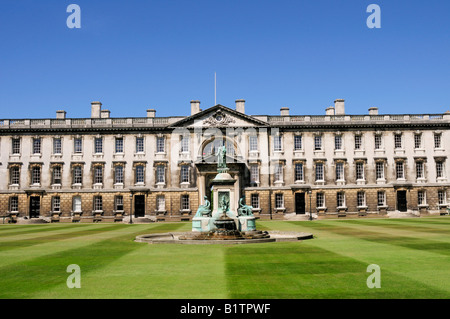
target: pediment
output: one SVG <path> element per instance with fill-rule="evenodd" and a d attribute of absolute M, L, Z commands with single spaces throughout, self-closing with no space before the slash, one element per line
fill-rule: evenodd
<path fill-rule="evenodd" d="M 219 128 L 228 127 L 265 127 L 270 125 L 265 122 L 221 105 L 220 104 L 183 119 L 169 126 L 173 128 L 198 128 L 221 127 Z"/>

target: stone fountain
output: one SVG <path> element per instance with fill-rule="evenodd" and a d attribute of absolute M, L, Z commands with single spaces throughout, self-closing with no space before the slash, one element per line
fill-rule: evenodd
<path fill-rule="evenodd" d="M 253 207 L 244 204 L 245 200 L 242 196 L 238 202 L 239 194 L 235 193 L 234 185 L 236 180 L 232 178 L 228 171 L 226 164 L 226 147 L 222 145 L 217 152 L 218 160 L 217 169 L 218 173 L 212 181 L 212 193 L 213 209 L 211 212 L 211 203 L 205 195 L 203 205 L 200 205 L 192 221 L 192 231 L 185 233 L 171 233 L 140 235 L 136 237 L 135 241 L 140 242 L 146 242 L 152 244 L 167 244 L 171 243 L 184 244 L 235 244 L 258 243 L 281 241 L 295 241 L 312 238 L 312 234 L 308 233 L 288 232 L 283 232 L 271 231 L 270 234 L 266 231 L 260 231 L 256 230 L 256 217 L 252 214 Z"/>

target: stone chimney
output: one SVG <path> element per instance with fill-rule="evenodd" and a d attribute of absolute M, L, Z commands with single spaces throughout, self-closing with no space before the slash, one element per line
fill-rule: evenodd
<path fill-rule="evenodd" d="M 335 115 L 335 108 L 332 106 L 331 106 L 327 108 L 326 111 L 326 115 L 331 116 Z"/>
<path fill-rule="evenodd" d="M 245 100 L 241 99 L 239 99 L 235 101 L 236 105 L 236 111 L 241 112 L 239 113 L 244 113 L 245 115 Z"/>
<path fill-rule="evenodd" d="M 378 115 L 378 108 L 376 107 L 370 107 L 369 110 L 369 115 Z"/>
<path fill-rule="evenodd" d="M 147 109 L 147 117 L 150 118 L 155 118 L 156 110 L 152 109 Z"/>
<path fill-rule="evenodd" d="M 101 110 L 101 118 L 110 118 L 110 111 L 108 110 Z"/>
<path fill-rule="evenodd" d="M 343 99 L 338 99 L 334 101 L 335 105 L 335 115 L 345 115 L 345 103 L 344 105 L 345 100 Z"/>
<path fill-rule="evenodd" d="M 91 103 L 91 118 L 100 118 L 101 116 L 101 109 L 102 103 L 97 101 Z"/>
<path fill-rule="evenodd" d="M 62 110 L 58 110 L 57 112 L 56 110 L 56 119 L 65 119 L 66 117 L 66 111 Z"/>
<path fill-rule="evenodd" d="M 200 101 L 196 100 L 193 100 L 189 103 L 191 103 L 191 115 L 192 115 L 196 114 L 200 112 Z"/>
<path fill-rule="evenodd" d="M 289 108 L 287 107 L 283 107 L 281 108 L 280 109 L 280 115 L 283 116 L 289 116 Z"/>

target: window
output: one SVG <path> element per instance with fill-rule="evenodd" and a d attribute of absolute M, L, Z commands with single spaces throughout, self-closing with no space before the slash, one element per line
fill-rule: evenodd
<path fill-rule="evenodd" d="M 434 147 L 436 148 L 440 148 L 442 147 L 441 142 L 441 135 L 440 133 L 436 133 L 435 135 L 434 133 Z"/>
<path fill-rule="evenodd" d="M 302 136 L 300 135 L 295 135 L 294 138 L 294 150 L 301 150 L 303 149 Z"/>
<path fill-rule="evenodd" d="M 342 136 L 340 135 L 335 135 L 335 149 L 338 150 L 342 150 Z"/>
<path fill-rule="evenodd" d="M 81 166 L 75 166 L 73 169 L 73 184 L 82 184 L 82 170 Z"/>
<path fill-rule="evenodd" d="M 82 210 L 81 200 L 81 196 L 74 196 L 72 202 L 72 208 L 73 212 L 81 212 Z"/>
<path fill-rule="evenodd" d="M 276 165 L 275 168 L 275 174 L 274 178 L 275 182 L 282 182 L 283 180 L 283 166 L 281 165 Z"/>
<path fill-rule="evenodd" d="M 157 137 L 157 153 L 164 153 L 165 151 L 165 141 L 164 137 Z"/>
<path fill-rule="evenodd" d="M 41 154 L 41 138 L 33 138 L 33 142 L 32 149 L 33 154 Z"/>
<path fill-rule="evenodd" d="M 183 152 L 189 152 L 189 136 L 185 135 L 187 136 L 182 136 L 181 141 L 181 147 L 180 151 Z"/>
<path fill-rule="evenodd" d="M 359 150 L 362 149 L 362 136 L 360 135 L 355 135 L 355 150 Z"/>
<path fill-rule="evenodd" d="M 316 167 L 315 172 L 316 181 L 323 181 L 324 179 L 323 163 L 316 163 Z"/>
<path fill-rule="evenodd" d="M 414 137 L 414 147 L 415 149 L 419 149 L 422 148 L 422 135 L 420 134 L 415 134 Z"/>
<path fill-rule="evenodd" d="M 115 210 L 118 211 L 123 211 L 124 209 L 123 196 L 119 195 L 117 196 L 115 196 Z"/>
<path fill-rule="evenodd" d="M 346 206 L 345 201 L 345 193 L 341 192 L 338 192 L 337 195 L 337 207 L 344 207 Z"/>
<path fill-rule="evenodd" d="M 121 165 L 116 165 L 114 169 L 114 183 L 117 184 L 123 184 L 124 180 L 123 175 L 123 166 Z"/>
<path fill-rule="evenodd" d="M 259 166 L 257 165 L 251 165 L 250 168 L 250 179 L 251 183 L 258 183 L 259 181 Z"/>
<path fill-rule="evenodd" d="M 144 151 L 144 138 L 142 137 L 137 137 L 136 140 L 136 153 L 143 153 Z"/>
<path fill-rule="evenodd" d="M 404 179 L 404 163 L 402 162 L 396 162 L 396 178 L 399 179 Z"/>
<path fill-rule="evenodd" d="M 440 190 L 439 192 L 438 190 L 438 203 L 439 205 L 443 205 L 446 204 L 446 195 L 445 191 Z"/>
<path fill-rule="evenodd" d="M 322 208 L 325 207 L 325 197 L 324 193 L 317 193 L 316 196 L 316 205 L 318 208 Z"/>
<path fill-rule="evenodd" d="M 344 180 L 344 164 L 342 162 L 338 162 L 337 164 L 336 162 L 336 180 Z"/>
<path fill-rule="evenodd" d="M 53 177 L 52 175 L 53 184 L 61 184 L 61 170 L 62 172 L 61 166 L 54 166 L 53 169 Z"/>
<path fill-rule="evenodd" d="M 380 150 L 378 149 L 382 149 L 382 135 L 376 134 L 378 135 L 375 135 L 374 139 L 375 149 Z"/>
<path fill-rule="evenodd" d="M 53 141 L 53 154 L 62 154 L 62 139 L 60 138 L 54 138 Z"/>
<path fill-rule="evenodd" d="M 52 212 L 60 212 L 60 198 L 59 196 L 56 196 L 52 197 Z"/>
<path fill-rule="evenodd" d="M 93 201 L 94 207 L 94 211 L 102 211 L 103 209 L 102 196 L 94 196 L 94 203 Z"/>
<path fill-rule="evenodd" d="M 159 183 L 165 183 L 165 167 L 161 165 L 158 165 L 156 168 L 156 182 Z"/>
<path fill-rule="evenodd" d="M 189 166 L 187 165 L 182 165 L 181 168 L 181 183 L 189 183 Z"/>
<path fill-rule="evenodd" d="M 159 211 L 163 211 L 167 210 L 165 208 L 165 196 L 163 195 L 158 195 L 157 198 L 157 210 Z"/>
<path fill-rule="evenodd" d="M 377 194 L 377 205 L 380 206 L 385 206 L 386 200 L 386 195 L 384 191 L 378 191 Z"/>
<path fill-rule="evenodd" d="M 303 181 L 304 179 L 303 163 L 296 163 L 295 166 L 295 180 L 298 181 Z"/>
<path fill-rule="evenodd" d="M 362 162 L 357 162 L 356 165 L 356 179 L 359 180 L 364 180 L 364 163 Z"/>
<path fill-rule="evenodd" d="M 314 138 L 314 150 L 322 150 L 322 136 L 320 135 L 315 135 Z"/>
<path fill-rule="evenodd" d="M 115 138 L 115 153 L 123 153 L 124 151 L 124 142 L 123 138 Z"/>
<path fill-rule="evenodd" d="M 422 178 L 424 178 L 424 163 L 420 161 L 418 162 L 416 162 L 416 177 L 417 179 Z"/>
<path fill-rule="evenodd" d="M 442 162 L 436 162 L 436 177 L 439 178 L 443 178 L 444 176 L 444 163 Z"/>
<path fill-rule="evenodd" d="M 40 184 L 41 170 L 40 166 L 34 166 L 32 169 L 31 179 L 31 183 L 34 184 Z"/>
<path fill-rule="evenodd" d="M 10 168 L 10 184 L 13 185 L 19 185 L 20 181 L 20 168 L 16 166 L 14 166 Z"/>
<path fill-rule="evenodd" d="M 103 167 L 101 166 L 95 166 L 94 171 L 94 183 L 97 184 L 102 184 L 103 182 Z"/>
<path fill-rule="evenodd" d="M 18 197 L 16 196 L 12 196 L 14 197 L 10 197 L 9 204 L 9 208 L 10 212 L 18 212 L 18 202 L 19 204 Z"/>
<path fill-rule="evenodd" d="M 20 147 L 21 149 L 20 141 L 21 143 L 20 138 L 13 138 L 12 141 L 12 154 L 20 154 Z"/>
<path fill-rule="evenodd" d="M 284 198 L 283 194 L 279 193 L 275 194 L 275 207 L 278 208 L 284 208 Z"/>
<path fill-rule="evenodd" d="M 257 135 L 250 135 L 249 138 L 249 148 L 250 152 L 254 151 L 258 151 L 258 139 Z"/>
<path fill-rule="evenodd" d="M 394 137 L 394 145 L 395 149 L 401 149 L 402 147 L 402 134 L 395 134 Z"/>
<path fill-rule="evenodd" d="M 274 141 L 274 151 L 282 151 L 282 136 L 280 135 L 276 135 L 273 137 Z"/>
<path fill-rule="evenodd" d="M 103 153 L 103 139 L 101 138 L 95 138 L 94 145 L 95 143 L 95 148 L 94 150 L 96 154 L 100 154 Z"/>
<path fill-rule="evenodd" d="M 254 193 L 256 194 L 251 194 L 251 206 L 256 209 L 259 209 L 260 207 L 259 194 L 258 194 Z"/>
<path fill-rule="evenodd" d="M 137 165 L 135 171 L 135 177 L 136 183 L 144 183 L 145 176 L 144 171 L 144 166 L 142 165 Z"/>
<path fill-rule="evenodd" d="M 418 191 L 418 205 L 426 205 L 426 195 L 425 191 Z"/>
<path fill-rule="evenodd" d="M 365 192 L 357 192 L 357 205 L 358 207 L 362 207 L 365 206 L 366 201 L 365 196 Z"/>
<path fill-rule="evenodd" d="M 74 141 L 74 153 L 78 154 L 82 153 L 82 138 L 75 138 Z"/>
<path fill-rule="evenodd" d="M 376 162 L 376 179 L 384 179 L 384 163 L 382 162 Z"/>
<path fill-rule="evenodd" d="M 190 210 L 190 208 L 189 195 L 182 195 L 181 200 L 181 209 L 184 210 Z"/>

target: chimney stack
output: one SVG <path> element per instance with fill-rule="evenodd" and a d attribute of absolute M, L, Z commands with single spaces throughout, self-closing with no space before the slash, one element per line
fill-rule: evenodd
<path fill-rule="evenodd" d="M 150 118 L 155 118 L 156 110 L 152 109 L 147 109 L 147 117 Z"/>
<path fill-rule="evenodd" d="M 108 110 L 101 110 L 101 118 L 110 118 L 110 111 Z"/>
<path fill-rule="evenodd" d="M 65 119 L 66 117 L 66 111 L 62 110 L 58 110 L 57 112 L 56 110 L 56 118 L 59 119 Z"/>
<path fill-rule="evenodd" d="M 332 106 L 331 106 L 327 108 L 326 111 L 326 115 L 331 116 L 335 115 L 335 108 Z"/>
<path fill-rule="evenodd" d="M 287 107 L 283 107 L 281 108 L 280 109 L 280 115 L 283 116 L 289 116 L 289 108 Z"/>
<path fill-rule="evenodd" d="M 373 107 L 369 108 L 369 115 L 378 115 L 378 108 L 376 107 Z"/>
<path fill-rule="evenodd" d="M 236 105 L 236 111 L 241 112 L 239 113 L 244 113 L 245 115 L 245 100 L 243 99 L 239 99 L 235 101 Z"/>
<path fill-rule="evenodd" d="M 334 101 L 335 103 L 335 115 L 345 115 L 345 103 L 344 105 L 345 100 L 343 99 L 338 99 Z"/>
<path fill-rule="evenodd" d="M 192 115 L 196 114 L 200 112 L 200 101 L 196 100 L 193 100 L 189 103 L 191 103 L 191 115 Z"/>
<path fill-rule="evenodd" d="M 101 109 L 102 103 L 97 101 L 91 103 L 91 118 L 100 118 L 101 116 Z"/>

